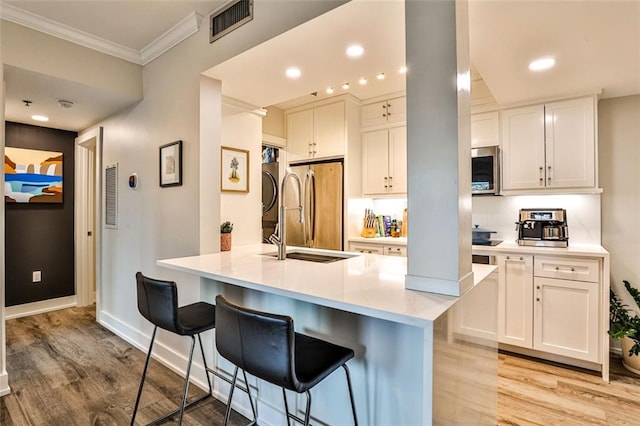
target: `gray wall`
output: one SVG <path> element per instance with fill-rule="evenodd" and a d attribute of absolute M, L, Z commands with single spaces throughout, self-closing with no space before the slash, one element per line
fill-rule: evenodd
<path fill-rule="evenodd" d="M 640 227 L 638 223 L 640 208 L 640 95 L 601 100 L 599 104 L 599 179 L 603 189 L 602 200 L 602 245 L 610 252 L 611 268 L 611 284 L 613 289 L 623 294 L 622 280 L 627 280 L 640 289 Z M 634 305 L 631 299 L 626 299 L 630 306 Z"/>
<path fill-rule="evenodd" d="M 7 122 L 6 127 L 6 146 L 62 152 L 63 156 L 63 204 L 34 204 L 6 203 L 5 232 L 6 261 L 5 278 L 6 307 L 71 295 L 75 294 L 74 283 L 74 148 L 76 133 L 67 131 Z M 32 271 L 42 270 L 42 282 L 32 283 Z"/>

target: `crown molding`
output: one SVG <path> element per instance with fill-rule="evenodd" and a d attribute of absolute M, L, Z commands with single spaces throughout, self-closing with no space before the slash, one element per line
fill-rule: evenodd
<path fill-rule="evenodd" d="M 193 11 L 172 27 L 160 36 L 146 46 L 140 52 L 141 59 L 143 67 L 173 47 L 197 32 L 203 19 L 203 16 Z"/>
<path fill-rule="evenodd" d="M 137 64 L 142 65 L 141 55 L 138 51 L 93 35 L 58 22 L 35 14 L 7 3 L 3 3 L 0 9 L 0 18 L 77 44 Z"/>
<path fill-rule="evenodd" d="M 223 115 L 230 115 L 242 112 L 251 113 L 257 115 L 261 117 L 265 117 L 267 113 L 267 110 L 261 107 L 230 97 L 223 95 L 222 98 L 222 105 L 224 110 Z"/>

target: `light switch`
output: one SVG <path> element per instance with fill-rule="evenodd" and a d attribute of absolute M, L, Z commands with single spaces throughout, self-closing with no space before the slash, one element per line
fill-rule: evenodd
<path fill-rule="evenodd" d="M 37 283 L 37 282 L 41 282 L 41 271 L 33 271 L 33 275 L 32 282 Z"/>

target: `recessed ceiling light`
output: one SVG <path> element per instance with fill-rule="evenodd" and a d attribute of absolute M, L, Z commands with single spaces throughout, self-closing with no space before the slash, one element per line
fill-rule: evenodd
<path fill-rule="evenodd" d="M 300 77 L 301 75 L 301 71 L 299 68 L 295 67 L 288 67 L 286 71 L 286 75 L 288 78 L 295 79 Z"/>
<path fill-rule="evenodd" d="M 359 84 L 362 85 L 366 85 L 367 83 L 367 78 L 365 77 L 361 77 L 359 80 Z"/>
<path fill-rule="evenodd" d="M 378 80 L 382 80 L 385 79 L 385 74 L 381 72 L 382 73 L 378 73 L 376 77 Z"/>
<path fill-rule="evenodd" d="M 360 45 L 355 44 L 350 46 L 346 49 L 346 53 L 348 57 L 353 58 L 357 58 L 362 56 L 364 52 L 364 48 Z"/>
<path fill-rule="evenodd" d="M 405 74 L 407 71 L 407 67 L 403 65 L 399 69 L 399 73 L 401 74 Z"/>
<path fill-rule="evenodd" d="M 552 57 L 543 57 L 545 58 L 540 58 L 533 61 L 529 64 L 528 68 L 532 71 L 541 71 L 549 69 L 553 67 L 556 63 L 556 59 Z"/>
<path fill-rule="evenodd" d="M 329 94 L 329 95 L 334 93 L 334 91 L 333 87 L 329 87 L 326 89 L 326 93 Z"/>
<path fill-rule="evenodd" d="M 342 88 L 345 90 L 348 90 L 350 86 L 351 85 L 347 82 L 342 84 Z"/>
<path fill-rule="evenodd" d="M 36 121 L 44 122 L 48 122 L 49 120 L 49 118 L 45 116 L 41 115 L 32 115 L 31 118 Z"/>

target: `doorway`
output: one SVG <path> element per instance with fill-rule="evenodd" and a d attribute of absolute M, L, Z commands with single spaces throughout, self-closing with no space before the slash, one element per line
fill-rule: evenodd
<path fill-rule="evenodd" d="M 102 141 L 103 127 L 81 134 L 76 140 L 76 165 L 75 178 L 76 184 L 75 221 L 76 225 L 75 233 L 76 245 L 75 261 L 76 265 L 75 282 L 77 301 L 77 306 L 86 306 L 96 303 L 96 316 L 99 321 L 100 257 L 100 248 L 101 234 L 100 230 L 101 194 L 100 189 Z"/>

